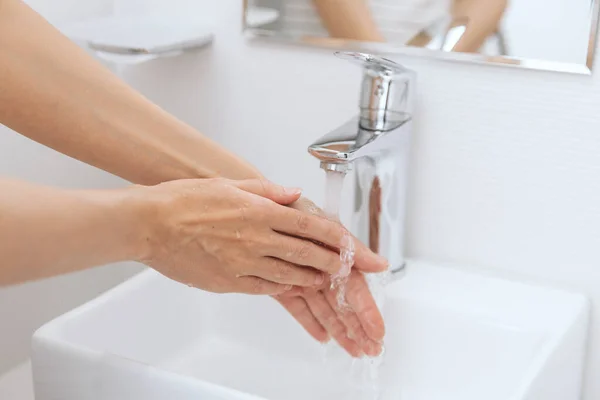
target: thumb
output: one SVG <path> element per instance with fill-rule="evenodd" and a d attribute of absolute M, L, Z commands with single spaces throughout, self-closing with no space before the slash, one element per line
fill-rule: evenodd
<path fill-rule="evenodd" d="M 289 188 L 275 184 L 265 179 L 255 179 L 251 180 L 238 181 L 236 185 L 238 188 L 247 192 L 252 193 L 271 200 L 282 205 L 288 205 L 298 200 L 301 196 L 302 191 L 298 188 Z"/>

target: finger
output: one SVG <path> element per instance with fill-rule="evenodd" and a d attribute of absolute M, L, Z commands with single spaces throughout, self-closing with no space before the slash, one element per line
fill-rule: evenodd
<path fill-rule="evenodd" d="M 342 322 L 338 319 L 336 314 L 329 304 L 322 292 L 316 291 L 304 296 L 305 300 L 314 316 L 327 331 L 338 343 L 341 347 L 345 349 L 348 353 L 354 357 L 359 357 L 363 354 L 360 348 L 356 342 L 348 337 L 346 329 Z"/>
<path fill-rule="evenodd" d="M 293 297 L 302 296 L 305 292 L 307 290 L 315 290 L 312 288 L 308 288 L 297 286 L 292 286 L 294 287 L 290 290 L 289 290 L 284 293 L 277 295 L 278 298 L 282 298 Z"/>
<path fill-rule="evenodd" d="M 344 324 L 348 333 L 348 337 L 356 342 L 361 348 L 364 353 L 370 356 L 374 357 L 380 354 L 382 350 L 381 344 L 376 342 L 369 338 L 355 312 L 349 306 L 343 307 L 338 304 L 338 290 L 328 290 L 323 292 L 329 304 L 335 311 L 339 320 Z"/>
<path fill-rule="evenodd" d="M 276 295 L 284 293 L 292 289 L 293 285 L 285 285 L 273 282 L 254 276 L 243 276 L 238 278 L 237 277 L 235 292 L 256 295 Z"/>
<path fill-rule="evenodd" d="M 275 233 L 267 248 L 270 256 L 298 265 L 315 268 L 317 270 L 326 272 L 329 274 L 335 274 L 341 269 L 341 262 L 339 254 L 332 250 L 309 241 L 289 236 L 283 234 Z M 323 279 L 318 282 L 314 281 L 312 286 L 324 283 L 324 276 L 320 273 Z"/>
<path fill-rule="evenodd" d="M 277 258 L 269 257 L 264 257 L 263 262 L 260 269 L 252 274 L 272 282 L 283 284 L 288 284 L 305 287 L 312 287 L 321 285 L 325 279 L 324 274 L 314 269 L 301 266 Z"/>
<path fill-rule="evenodd" d="M 252 180 L 236 181 L 234 185 L 247 192 L 258 195 L 262 197 L 267 198 L 281 205 L 288 205 L 298 200 L 301 196 L 301 189 L 297 188 L 289 188 L 275 184 L 265 179 L 254 179 Z"/>
<path fill-rule="evenodd" d="M 352 244 L 354 247 L 354 266 L 358 269 L 365 272 L 377 272 L 386 271 L 388 264 L 387 260 L 373 252 L 360 241 L 351 235 L 340 223 L 323 217 L 289 208 L 282 208 L 276 210 L 272 217 L 271 225 L 274 230 L 294 236 L 319 242 L 334 249 L 346 248 Z"/>
<path fill-rule="evenodd" d="M 376 342 L 381 342 L 385 334 L 385 326 L 383 318 L 371 293 L 368 285 L 363 275 L 358 270 L 353 270 L 348 280 L 346 290 L 348 304 L 355 313 L 369 338 Z"/>
<path fill-rule="evenodd" d="M 386 271 L 389 267 L 389 262 L 383 257 L 371 251 L 368 247 L 361 243 L 359 247 L 356 248 L 354 259 L 354 263 L 353 267 L 365 273 L 375 273 L 382 272 Z M 357 239 L 355 239 L 355 243 L 360 241 Z"/>
<path fill-rule="evenodd" d="M 313 315 L 306 302 L 302 297 L 283 297 L 275 296 L 274 298 L 287 310 L 314 339 L 322 343 L 329 341 L 330 337 L 326 330 Z"/>

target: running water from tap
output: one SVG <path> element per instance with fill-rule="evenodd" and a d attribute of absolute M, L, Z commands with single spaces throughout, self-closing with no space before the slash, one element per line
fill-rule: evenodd
<path fill-rule="evenodd" d="M 346 373 L 353 385 L 351 397 L 363 400 L 381 400 L 382 392 L 379 376 L 379 371 L 383 362 L 383 350 L 379 356 L 371 358 L 367 357 L 352 360 L 352 362 L 344 367 L 344 363 L 339 364 L 340 359 L 335 359 L 339 353 L 334 344 L 330 343 L 325 345 L 324 360 L 327 364 L 328 369 L 336 368 L 339 373 Z M 346 286 L 354 261 L 354 244 L 351 234 L 347 233 L 344 237 L 340 247 L 341 270 L 336 274 L 331 276 L 331 288 L 336 294 L 337 311 L 343 313 L 352 311 L 346 300 Z M 345 173 L 336 171 L 326 171 L 325 203 L 324 210 L 329 218 L 339 221 L 340 206 Z M 378 306 L 382 309 L 384 301 L 384 289 L 389 279 L 389 274 L 384 273 L 369 278 L 370 288 Z M 353 333 L 348 331 L 348 337 L 353 338 Z"/>
<path fill-rule="evenodd" d="M 341 267 L 338 273 L 331 276 L 331 289 L 336 291 L 336 295 L 337 307 L 343 310 L 348 308 L 346 300 L 346 284 L 354 262 L 354 243 L 349 233 L 345 234 L 340 245 L 340 255 Z M 339 215 L 342 189 L 346 172 L 330 171 L 326 171 L 326 193 L 324 210 L 329 218 L 339 221 Z"/>
<path fill-rule="evenodd" d="M 331 171 L 326 171 L 325 195 L 325 203 L 324 210 L 328 217 L 339 220 L 339 214 L 341 198 L 341 194 L 346 173 L 345 172 Z"/>

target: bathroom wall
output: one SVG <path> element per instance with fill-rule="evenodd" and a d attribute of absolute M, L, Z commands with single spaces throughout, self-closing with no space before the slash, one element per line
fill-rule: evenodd
<path fill-rule="evenodd" d="M 600 303 L 600 119 L 600 77 L 579 76 L 395 57 L 419 73 L 419 99 L 409 201 L 408 253 L 415 258 L 448 261 L 510 277 L 517 277 L 586 292 L 596 304 Z M 193 7 L 199 16 L 216 25 L 216 41 L 210 50 L 123 69 L 122 75 L 150 98 L 259 166 L 266 175 L 277 182 L 303 186 L 307 195 L 322 201 L 323 176 L 304 149 L 316 137 L 336 126 L 355 111 L 360 72 L 354 67 L 332 57 L 329 51 L 301 47 L 248 43 L 241 35 L 241 1 L 235 0 L 118 0 L 120 13 L 135 12 L 166 7 L 172 10 Z M 10 327 L 8 341 L 2 328 L 0 370 L 6 354 L 14 358 L 13 346 L 21 349 L 32 326 L 119 279 L 116 267 L 0 292 L 0 325 Z M 73 186 L 110 186 L 122 183 L 3 131 L 0 135 L 0 173 L 48 183 Z M 585 400 L 600 399 L 600 347 L 599 330 L 593 329 L 585 394 Z M 600 311 L 594 311 L 594 319 L 600 318 Z"/>
<path fill-rule="evenodd" d="M 122 264 L 88 271 L 54 279 L 7 288 L 0 288 L 0 375 L 28 356 L 31 333 L 43 323 L 88 300 L 129 276 L 139 268 L 135 265 Z M 54 152 L 22 137 L 0 125 L 0 175 L 23 179 L 44 184 L 78 188 L 99 187 L 115 187 L 123 184 L 120 180 Z M 91 15 L 98 15 L 112 11 L 110 1 L 100 0 L 31 0 L 27 2 L 54 23 L 59 24 Z M 35 251 L 35 243 L 31 243 L 32 251 Z"/>
<path fill-rule="evenodd" d="M 515 276 L 588 293 L 595 305 L 600 303 L 600 117 L 600 74 L 593 77 L 394 57 L 419 72 L 419 99 L 409 201 L 408 253 L 413 257 L 452 262 L 510 277 Z M 197 13 L 217 25 L 217 38 L 211 50 L 174 59 L 159 61 L 124 71 L 128 80 L 162 105 L 259 166 L 272 180 L 304 187 L 307 194 L 321 201 L 323 178 L 315 162 L 306 154 L 306 146 L 316 137 L 328 131 L 355 112 L 360 74 L 355 67 L 332 57 L 330 51 L 245 41 L 240 31 L 241 1 L 227 0 L 219 1 L 196 1 Z M 594 326 L 589 356 L 585 400 L 600 399 L 600 352 L 600 331 Z M 593 318 L 600 318 L 596 307 Z"/>

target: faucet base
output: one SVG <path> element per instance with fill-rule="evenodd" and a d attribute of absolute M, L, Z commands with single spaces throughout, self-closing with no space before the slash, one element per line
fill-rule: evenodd
<path fill-rule="evenodd" d="M 406 275 L 407 265 L 405 261 L 404 263 L 398 266 L 394 267 L 390 267 L 390 272 L 392 276 L 393 279 L 398 279 L 402 278 Z"/>

